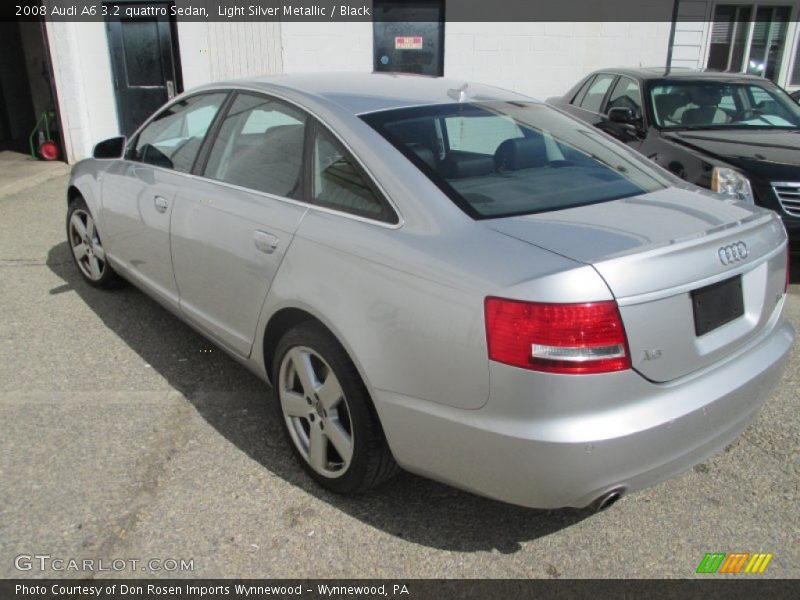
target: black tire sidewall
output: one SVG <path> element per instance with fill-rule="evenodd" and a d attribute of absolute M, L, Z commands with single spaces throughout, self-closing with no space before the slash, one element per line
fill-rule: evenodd
<path fill-rule="evenodd" d="M 298 460 L 309 475 L 322 486 L 337 493 L 348 494 L 363 491 L 365 480 L 369 472 L 370 461 L 378 459 L 373 454 L 375 435 L 383 436 L 370 397 L 356 369 L 347 354 L 335 338 L 324 328 L 313 322 L 306 322 L 290 330 L 282 337 L 277 346 L 272 367 L 273 403 L 288 443 Z M 330 478 L 318 473 L 311 467 L 300 453 L 291 437 L 282 412 L 279 391 L 280 382 L 279 378 L 280 366 L 287 352 L 296 346 L 304 346 L 312 349 L 325 359 L 337 377 L 343 390 L 351 418 L 354 448 L 351 463 L 346 473 L 336 478 Z"/>

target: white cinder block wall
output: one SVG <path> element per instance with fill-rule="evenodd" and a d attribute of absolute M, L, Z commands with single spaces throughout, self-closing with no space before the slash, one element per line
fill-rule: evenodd
<path fill-rule="evenodd" d="M 614 67 L 663 66 L 666 61 L 671 23 L 611 23 L 607 22 L 543 23 L 524 22 L 520 23 L 447 23 L 445 27 L 445 75 L 483 82 L 520 92 L 540 99 L 563 94 L 583 76 L 596 69 Z"/>
<path fill-rule="evenodd" d="M 373 28 L 371 22 L 345 22 L 332 24 L 323 22 L 286 22 L 282 24 L 281 36 L 283 48 L 283 68 L 286 73 L 308 72 L 353 71 L 368 72 L 372 71 L 373 52 Z"/>
<path fill-rule="evenodd" d="M 670 28 L 669 22 L 649 23 L 477 23 L 447 22 L 445 26 L 444 76 L 480 81 L 542 98 L 562 94 L 587 73 L 598 68 L 616 66 L 663 66 L 666 61 Z M 290 22 L 282 24 L 283 72 L 346 71 L 371 71 L 373 55 L 372 23 L 302 23 Z"/>
<path fill-rule="evenodd" d="M 258 75 L 281 73 L 283 69 L 281 43 L 282 35 L 280 22 L 179 22 L 178 27 L 178 40 L 180 51 L 180 58 L 184 89 L 188 90 L 206 83 Z"/>

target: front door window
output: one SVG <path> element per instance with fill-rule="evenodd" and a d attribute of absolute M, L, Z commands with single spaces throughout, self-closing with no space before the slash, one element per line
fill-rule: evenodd
<path fill-rule="evenodd" d="M 225 92 L 196 95 L 176 102 L 162 111 L 147 124 L 138 135 L 127 154 L 129 159 L 185 173 L 190 172 L 206 134 L 216 114 L 226 97 Z"/>

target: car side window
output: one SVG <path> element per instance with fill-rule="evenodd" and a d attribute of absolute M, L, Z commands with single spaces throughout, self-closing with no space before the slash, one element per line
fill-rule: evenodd
<path fill-rule="evenodd" d="M 279 101 L 263 96 L 239 93 L 224 119 L 211 149 L 204 173 L 206 177 L 263 192 L 286 197 L 296 197 L 301 189 L 304 139 L 306 118 L 304 114 Z"/>
<path fill-rule="evenodd" d="M 718 107 L 730 113 L 734 113 L 738 110 L 737 108 L 736 101 L 732 93 L 728 93 L 723 95 L 720 100 Z"/>
<path fill-rule="evenodd" d="M 570 102 L 570 104 L 577 105 L 579 106 L 585 95 L 588 89 L 595 77 L 593 76 L 589 76 L 574 96 Z"/>
<path fill-rule="evenodd" d="M 634 80 L 627 77 L 620 77 L 610 96 L 606 111 L 607 112 L 613 108 L 630 108 L 633 112 L 636 118 L 642 118 L 642 98 L 639 84 Z"/>
<path fill-rule="evenodd" d="M 397 223 L 397 216 L 388 204 L 380 198 L 352 159 L 332 135 L 320 127 L 317 126 L 311 150 L 312 194 L 314 203 L 321 206 L 372 219 L 393 223 Z"/>
<path fill-rule="evenodd" d="M 593 112 L 598 113 L 602 106 L 603 101 L 608 90 L 615 77 L 614 75 L 608 74 L 601 74 L 595 77 L 595 78 L 587 89 L 585 94 L 578 105 L 584 109 Z"/>
<path fill-rule="evenodd" d="M 185 173 L 190 172 L 206 134 L 219 109 L 226 98 L 226 92 L 193 96 L 175 103 L 160 113 L 140 132 L 128 154 L 129 159 Z"/>

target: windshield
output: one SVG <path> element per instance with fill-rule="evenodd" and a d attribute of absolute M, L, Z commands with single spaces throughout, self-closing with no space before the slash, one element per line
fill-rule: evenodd
<path fill-rule="evenodd" d="M 589 125 L 570 118 L 542 103 L 488 102 L 436 105 L 371 113 L 361 117 L 395 146 L 472 218 L 492 218 L 556 210 L 608 201 L 663 189 L 671 183 L 667 174 L 623 146 L 612 141 Z"/>
<path fill-rule="evenodd" d="M 800 128 L 800 109 L 787 95 L 776 89 L 757 84 L 704 81 L 671 82 L 651 86 L 650 95 L 656 123 L 659 127 L 670 129 L 681 128 L 791 128 Z"/>

